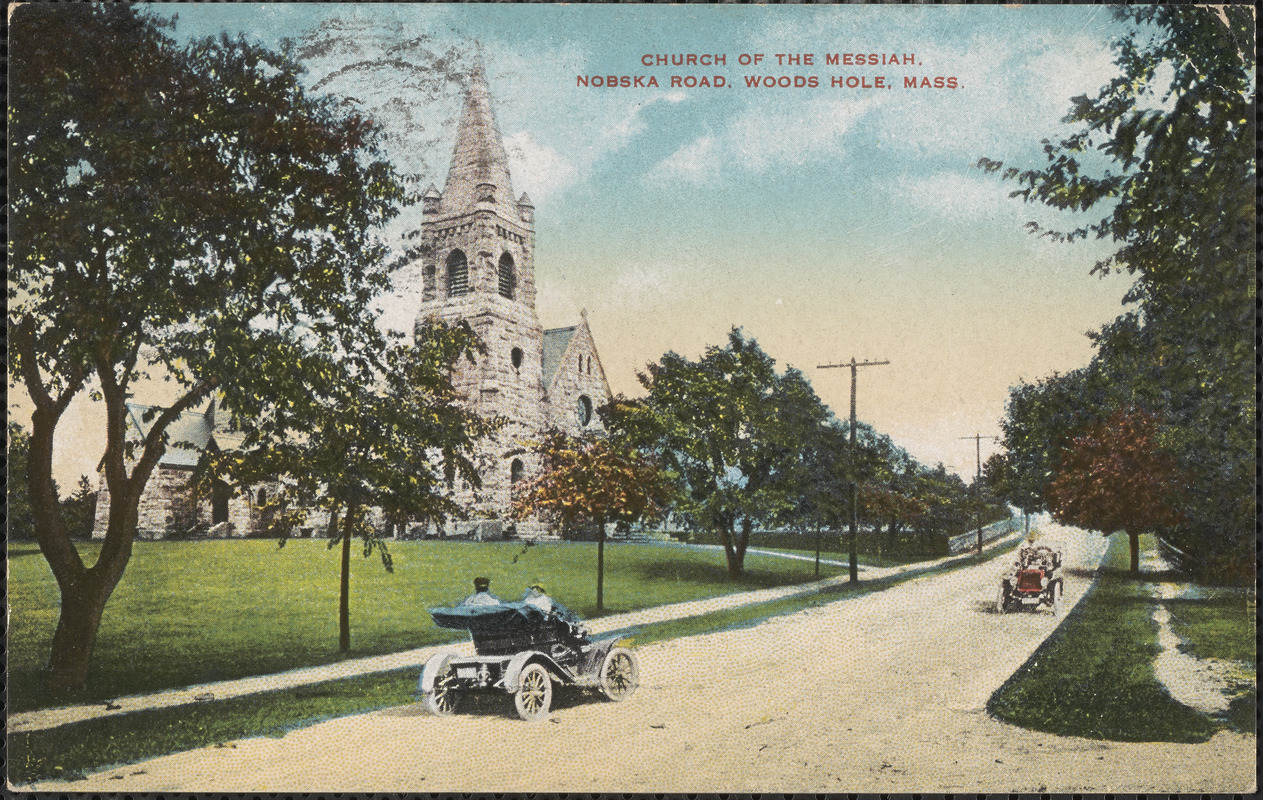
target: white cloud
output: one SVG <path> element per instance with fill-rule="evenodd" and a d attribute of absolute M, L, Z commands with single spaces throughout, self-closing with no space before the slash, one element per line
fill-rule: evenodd
<path fill-rule="evenodd" d="M 530 133 L 523 131 L 507 138 L 504 143 L 516 192 L 527 191 L 535 202 L 548 199 L 558 194 L 577 180 L 580 174 L 572 163 L 554 149 L 536 141 Z"/>
<path fill-rule="evenodd" d="M 1029 210 L 1020 200 L 1008 197 L 1014 186 L 993 176 L 981 174 L 969 175 L 946 172 L 939 172 L 923 178 L 902 177 L 897 184 L 898 190 L 908 205 L 923 212 L 959 220 L 1002 219 L 1016 220 Z"/>
<path fill-rule="evenodd" d="M 845 137 L 859 120 L 883 103 L 878 99 L 845 100 L 825 97 L 801 102 L 764 102 L 749 106 L 733 118 L 725 130 L 717 135 L 707 134 L 682 147 L 653 167 L 645 176 L 645 182 L 652 184 L 680 180 L 698 183 L 716 176 L 725 167 L 757 172 L 784 167 L 800 166 L 814 160 L 839 157 L 845 153 Z"/>
<path fill-rule="evenodd" d="M 734 120 L 725 135 L 728 150 L 738 164 L 755 171 L 787 165 L 796 166 L 815 158 L 840 155 L 844 150 L 842 139 L 856 122 L 880 103 L 874 99 L 853 99 L 815 98 L 805 103 L 779 109 L 772 108 L 766 104 L 748 108 Z"/>
<path fill-rule="evenodd" d="M 658 93 L 641 102 L 633 103 L 620 120 L 604 128 L 595 142 L 597 156 L 623 149 L 636 135 L 645 131 L 647 127 L 641 115 L 648 109 L 659 103 L 677 104 L 688 98 L 687 93 L 681 89 L 672 92 Z"/>
<path fill-rule="evenodd" d="M 705 135 L 682 147 L 655 166 L 645 177 L 645 182 L 653 184 L 664 184 L 679 180 L 696 183 L 706 180 L 717 170 L 720 162 L 716 137 Z"/>

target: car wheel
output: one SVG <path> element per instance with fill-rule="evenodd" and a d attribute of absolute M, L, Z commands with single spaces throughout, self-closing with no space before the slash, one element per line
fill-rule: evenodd
<path fill-rule="evenodd" d="M 529 664 L 519 673 L 518 688 L 514 696 L 515 707 L 520 717 L 529 722 L 541 720 L 550 712 L 552 693 L 552 684 L 546 669 L 541 664 Z"/>

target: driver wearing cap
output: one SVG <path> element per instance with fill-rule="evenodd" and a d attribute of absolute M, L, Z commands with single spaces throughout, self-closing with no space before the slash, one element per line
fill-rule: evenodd
<path fill-rule="evenodd" d="M 489 578 L 485 577 L 476 577 L 474 580 L 475 593 L 467 597 L 462 601 L 462 605 L 473 606 L 499 605 L 501 601 L 489 592 Z"/>

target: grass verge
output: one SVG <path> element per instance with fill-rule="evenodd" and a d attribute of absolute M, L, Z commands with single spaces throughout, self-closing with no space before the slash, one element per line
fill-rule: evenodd
<path fill-rule="evenodd" d="M 104 768 L 210 745 L 231 746 L 232 741 L 256 736 L 277 736 L 336 717 L 396 706 L 407 701 L 415 688 L 420 669 L 414 668 L 344 679 L 262 694 L 178 707 L 139 712 L 77 723 L 48 730 L 12 734 L 8 737 L 9 781 L 19 784 L 48 779 L 71 780 Z M 847 598 L 875 592 L 915 578 L 928 577 L 995 557 L 997 550 L 882 579 L 841 584 L 782 599 L 643 626 L 623 632 L 637 645 L 749 626 L 765 620 Z"/>
<path fill-rule="evenodd" d="M 1152 663 L 1161 650 L 1153 613 L 1159 601 L 1153 597 L 1154 585 L 1143 572 L 1138 579 L 1127 572 L 1128 552 L 1126 537 L 1116 536 L 1109 545 L 1095 589 L 1015 674 L 991 698 L 986 708 L 996 718 L 1019 726 L 1061 735 L 1122 741 L 1204 742 L 1231 722 L 1216 719 L 1176 702 L 1157 680 Z M 1222 610 L 1209 603 L 1196 612 L 1206 630 L 1218 631 L 1217 637 L 1195 636 L 1209 646 L 1240 654 L 1242 625 L 1221 626 Z M 1245 644 L 1253 645 L 1253 630 Z M 1253 699 L 1251 695 L 1250 712 L 1252 729 Z M 1142 538 L 1142 546 L 1153 546 Z M 1219 644 L 1208 644 L 1215 637 Z"/>
<path fill-rule="evenodd" d="M 1231 683 L 1231 699 L 1225 722 L 1230 729 L 1243 733 L 1255 733 L 1257 726 L 1256 712 L 1257 704 L 1256 598 L 1252 592 L 1214 587 L 1198 592 L 1196 596 L 1171 599 L 1164 602 L 1171 616 L 1171 628 L 1182 641 L 1180 650 L 1201 659 L 1215 659 L 1236 662 L 1239 666 Z"/>
<path fill-rule="evenodd" d="M 353 558 L 351 573 L 351 652 L 337 652 L 338 558 L 322 541 L 294 540 L 282 548 L 268 540 L 221 540 L 192 542 L 137 542 L 125 575 L 107 605 L 89 673 L 86 702 L 281 671 L 453 641 L 454 633 L 434 626 L 425 609 L 457 603 L 471 591 L 475 574 L 490 577 L 494 593 L 515 600 L 531 580 L 543 579 L 551 594 L 586 618 L 595 617 L 596 544 L 549 543 L 528 547 L 520 542 L 391 542 L 395 572 L 387 574 L 377 559 Z M 815 565 L 797 560 L 750 554 L 740 580 L 729 579 L 721 552 L 620 543 L 606 549 L 605 614 L 812 581 Z M 52 573 L 34 545 L 9 546 L 8 711 L 19 712 L 54 705 L 43 692 L 43 674 L 60 603 Z M 87 563 L 94 561 L 100 543 L 80 544 Z M 822 565 L 821 578 L 839 574 L 841 568 Z"/>

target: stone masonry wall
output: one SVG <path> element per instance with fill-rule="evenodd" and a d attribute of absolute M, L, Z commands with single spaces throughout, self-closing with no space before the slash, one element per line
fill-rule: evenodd
<path fill-rule="evenodd" d="M 611 400 L 611 394 L 587 324 L 578 325 L 549 389 L 547 399 L 548 421 L 551 426 L 575 436 L 582 434 L 605 431 L 597 410 Z M 580 401 L 581 397 L 587 397 L 591 407 L 590 419 L 585 426 L 580 416 Z"/>

